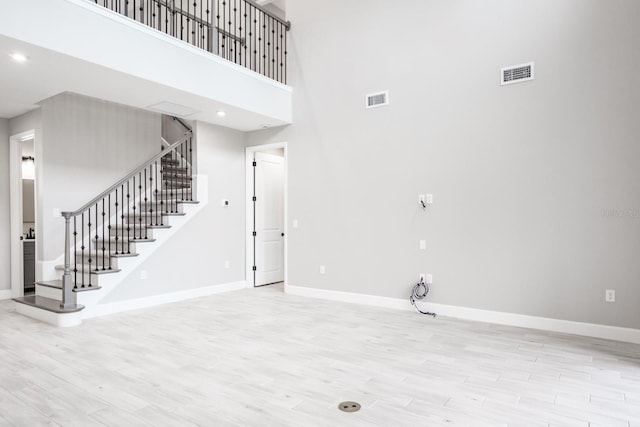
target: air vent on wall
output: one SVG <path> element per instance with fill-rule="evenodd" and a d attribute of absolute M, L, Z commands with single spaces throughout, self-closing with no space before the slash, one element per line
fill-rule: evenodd
<path fill-rule="evenodd" d="M 365 108 L 371 108 L 378 107 L 388 105 L 389 103 L 388 91 L 371 94 L 366 95 L 366 101 Z"/>
<path fill-rule="evenodd" d="M 506 67 L 501 69 L 501 85 L 504 85 L 532 80 L 534 79 L 534 62 L 529 63 Z"/>

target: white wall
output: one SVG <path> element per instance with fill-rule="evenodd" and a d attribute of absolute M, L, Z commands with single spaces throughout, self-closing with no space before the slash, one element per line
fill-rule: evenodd
<path fill-rule="evenodd" d="M 430 302 L 617 326 L 639 328 L 640 274 L 640 208 L 639 79 L 634 71 L 640 67 L 639 1 L 470 0 L 398 0 L 391 9 L 385 0 L 323 1 L 301 0 L 287 4 L 287 16 L 293 23 L 290 44 L 294 93 L 294 124 L 287 128 L 254 132 L 248 137 L 251 145 L 279 141 L 289 141 L 289 220 L 298 219 L 299 229 L 289 228 L 289 285 L 406 299 L 420 272 L 434 274 Z M 535 60 L 536 80 L 504 87 L 499 86 L 500 67 Z M 389 89 L 391 105 L 365 111 L 364 94 Z M 433 193 L 435 202 L 425 213 L 418 207 L 417 194 Z M 605 288 L 617 289 L 617 303 L 604 303 Z M 427 251 L 418 250 L 419 239 L 426 239 Z M 318 265 L 326 265 L 326 275 L 319 275 Z M 602 215 L 611 208 L 620 215 Z"/>
<path fill-rule="evenodd" d="M 42 260 L 47 261 L 55 260 L 64 253 L 64 219 L 54 216 L 54 210 L 69 211 L 76 210 L 160 151 L 161 122 L 159 114 L 65 92 L 42 102 L 42 138 L 36 141 L 36 157 L 40 163 L 36 173 L 41 175 L 38 190 L 39 233 L 42 244 Z M 41 153 L 37 153 L 40 145 Z"/>
<path fill-rule="evenodd" d="M 9 202 L 10 198 L 9 185 L 9 123 L 7 119 L 0 119 L 0 291 L 11 289 L 10 282 L 10 215 Z"/>
<path fill-rule="evenodd" d="M 197 165 L 199 174 L 208 176 L 208 204 L 163 245 L 102 300 L 103 304 L 228 283 L 244 281 L 245 277 L 244 245 L 245 219 L 244 187 L 245 174 L 244 133 L 204 123 L 196 122 L 195 129 L 198 149 Z M 221 199 L 229 199 L 229 207 L 221 207 Z M 147 280 L 140 279 L 142 269 L 147 271 Z M 225 263 L 230 260 L 230 269 L 225 269 Z"/>

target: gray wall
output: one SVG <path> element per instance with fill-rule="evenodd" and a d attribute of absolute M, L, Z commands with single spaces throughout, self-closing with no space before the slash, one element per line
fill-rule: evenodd
<path fill-rule="evenodd" d="M 323 1 L 303 0 L 287 4 L 287 17 L 294 23 L 290 41 L 291 82 L 294 88 L 294 126 L 255 132 L 247 137 L 250 145 L 279 141 L 289 141 L 289 220 L 299 219 L 299 229 L 289 228 L 289 284 L 406 299 L 420 272 L 434 274 L 431 302 L 602 324 L 639 328 L 640 274 L 640 167 L 639 75 L 640 60 L 639 39 L 640 2 L 581 0 L 397 1 L 391 9 L 385 0 Z M 499 86 L 499 68 L 535 60 L 536 80 L 503 87 Z M 391 106 L 365 110 L 364 94 L 389 89 Z M 417 196 L 433 192 L 435 204 L 424 213 L 418 206 Z M 604 303 L 605 288 L 617 290 L 617 303 Z M 426 239 L 427 251 L 418 250 L 419 239 Z M 319 264 L 326 264 L 326 275 L 319 275 Z"/>
<path fill-rule="evenodd" d="M 64 244 L 64 220 L 54 216 L 54 210 L 71 211 L 78 209 L 118 180 L 160 151 L 161 120 L 159 114 L 70 93 L 63 93 L 42 102 L 42 137 L 40 141 L 36 140 L 36 156 L 40 165 L 37 171 L 38 212 L 43 217 L 38 217 L 38 232 L 44 245 L 42 259 L 46 261 L 54 260 L 63 254 Z M 38 173 L 43 178 L 38 182 Z M 42 153 L 37 153 L 40 145 Z"/>
<path fill-rule="evenodd" d="M 10 199 L 9 184 L 9 124 L 8 120 L 0 118 L 0 290 L 7 290 L 11 288 L 10 283 L 10 216 L 9 203 Z"/>
<path fill-rule="evenodd" d="M 114 302 L 215 285 L 245 280 L 245 255 L 244 251 L 245 227 L 245 211 L 244 196 L 245 174 L 244 133 L 204 123 L 198 121 L 194 127 L 198 147 L 197 168 L 199 173 L 208 177 L 208 204 L 194 217 L 134 271 L 115 289 L 106 296 L 102 303 Z M 221 207 L 221 199 L 229 199 L 229 207 Z M 142 270 L 147 270 L 147 280 L 140 280 Z M 225 260 L 230 261 L 230 268 L 225 269 Z"/>

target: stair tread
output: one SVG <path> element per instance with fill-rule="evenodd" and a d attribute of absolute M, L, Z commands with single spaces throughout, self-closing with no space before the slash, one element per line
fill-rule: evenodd
<path fill-rule="evenodd" d="M 161 216 L 182 216 L 187 214 L 183 212 L 162 212 Z M 152 217 L 156 215 L 156 213 L 154 212 L 142 212 L 144 213 L 139 213 L 135 215 L 139 218 L 142 217 L 142 218 L 147 217 Z"/>
<path fill-rule="evenodd" d="M 79 286 L 74 288 L 72 291 L 78 293 L 90 291 L 93 291 L 101 289 L 101 287 L 96 285 L 92 285 L 92 286 L 87 285 L 83 287 Z"/>
<path fill-rule="evenodd" d="M 142 228 L 146 227 L 147 228 L 152 228 L 157 226 L 153 224 L 148 224 L 129 223 L 124 225 L 112 226 L 110 230 L 122 230 L 126 231 L 128 228 L 132 233 L 134 229 L 134 224 L 137 232 Z M 135 243 L 141 241 L 149 240 L 153 240 L 152 238 L 144 239 L 138 238 L 134 239 L 132 234 L 131 237 L 131 243 Z M 120 239 L 121 240 L 126 238 L 126 236 L 121 236 Z"/>
<path fill-rule="evenodd" d="M 36 281 L 35 284 L 41 286 L 57 289 L 62 289 L 62 280 L 52 280 L 50 281 Z"/>
<path fill-rule="evenodd" d="M 110 238 L 112 239 L 98 239 L 97 243 L 103 243 L 120 244 L 127 243 L 125 238 L 123 237 L 119 237 L 117 241 L 115 237 Z M 156 239 L 150 238 L 146 239 L 137 239 L 135 240 L 131 239 L 128 243 L 148 243 L 156 241 Z M 155 226 L 149 225 L 145 226 L 148 227 L 153 227 Z M 92 240 L 92 243 L 96 241 Z"/>
<path fill-rule="evenodd" d="M 52 312 L 60 314 L 74 313 L 81 311 L 85 307 L 82 305 L 74 304 L 67 308 L 61 307 L 61 301 L 36 295 L 21 297 L 13 299 L 15 302 Z"/>
<path fill-rule="evenodd" d="M 129 256 L 130 257 L 137 256 L 137 253 L 131 253 L 123 254 L 119 252 L 114 252 L 116 251 L 108 252 L 106 249 L 104 254 L 105 258 L 110 257 L 125 257 Z M 92 259 L 97 258 L 102 258 L 103 254 L 101 248 L 96 256 L 95 250 L 92 250 L 91 255 L 87 252 L 84 253 L 85 258 L 91 257 Z M 76 251 L 75 254 L 77 257 L 81 257 L 84 254 L 80 251 Z"/>
<path fill-rule="evenodd" d="M 80 272 L 82 267 L 84 267 L 84 271 L 89 275 L 89 271 L 92 275 L 97 275 L 117 273 L 121 271 L 121 269 L 114 268 L 110 269 L 106 269 L 104 270 L 100 269 L 96 271 L 94 263 L 90 265 L 88 264 L 76 264 L 78 267 L 78 272 Z M 64 270 L 64 265 L 58 265 L 54 267 L 57 270 Z M 73 277 L 74 273 L 72 268 L 71 274 Z"/>

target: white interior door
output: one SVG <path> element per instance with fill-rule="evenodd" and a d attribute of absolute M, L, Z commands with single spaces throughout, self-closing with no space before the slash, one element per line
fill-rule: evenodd
<path fill-rule="evenodd" d="M 284 281 L 284 158 L 277 156 L 256 152 L 255 157 L 255 227 L 256 235 L 254 241 L 255 255 L 254 259 L 255 271 L 255 287 Z"/>

